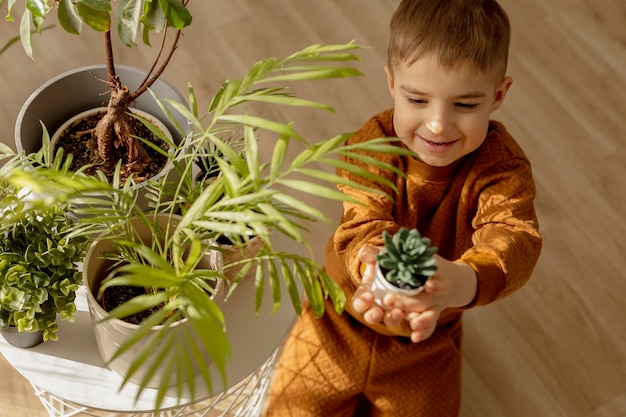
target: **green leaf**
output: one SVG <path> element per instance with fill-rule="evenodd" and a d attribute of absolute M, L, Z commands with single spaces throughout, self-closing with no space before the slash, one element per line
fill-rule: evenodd
<path fill-rule="evenodd" d="M 256 185 L 255 189 L 260 185 L 261 167 L 259 163 L 258 146 L 258 141 L 255 135 L 253 128 L 248 126 L 244 130 L 244 147 L 246 155 L 244 160 L 247 164 L 247 169 L 246 176 L 252 183 Z"/>
<path fill-rule="evenodd" d="M 46 0 L 26 0 L 26 6 L 27 10 L 35 17 L 39 17 L 41 18 L 45 17 L 49 9 Z"/>
<path fill-rule="evenodd" d="M 335 112 L 332 106 L 322 103 L 286 95 L 271 95 L 249 94 L 240 97 L 240 100 L 236 100 L 234 104 L 237 104 L 249 101 L 298 107 L 306 107 L 329 111 L 329 112 L 333 113 Z"/>
<path fill-rule="evenodd" d="M 77 12 L 84 22 L 94 30 L 101 32 L 109 31 L 111 26 L 110 7 L 109 1 L 101 0 L 79 0 L 77 3 Z M 100 3 L 106 3 L 108 9 L 102 4 Z"/>
<path fill-rule="evenodd" d="M 275 199 L 280 202 L 292 207 L 297 211 L 305 213 L 313 218 L 323 221 L 329 224 L 332 224 L 332 220 L 325 215 L 322 211 L 318 210 L 307 204 L 300 199 L 294 197 L 284 193 L 280 193 L 275 195 Z M 343 197 L 345 199 L 347 198 L 344 194 Z"/>
<path fill-rule="evenodd" d="M 374 174 L 372 171 L 344 161 L 324 158 L 319 160 L 320 163 L 348 172 L 360 178 L 369 179 L 369 180 L 379 184 L 384 185 L 395 191 L 397 185 L 385 177 Z M 381 194 L 386 194 L 381 189 L 371 189 L 371 188 L 365 191 Z M 351 182 L 350 187 L 357 188 L 364 187 L 360 184 Z M 402 172 L 398 173 L 402 175 Z"/>
<path fill-rule="evenodd" d="M 179 30 L 181 30 L 191 24 L 192 20 L 191 14 L 180 0 L 159 0 L 159 3 L 163 12 L 166 17 L 168 24 Z"/>
<path fill-rule="evenodd" d="M 3 159 L 9 157 L 16 155 L 15 154 L 11 147 L 2 142 L 0 142 L 0 159 Z"/>
<path fill-rule="evenodd" d="M 274 146 L 271 162 L 270 169 L 270 180 L 274 180 L 281 174 L 281 170 L 288 150 L 289 141 L 290 137 L 286 135 L 281 135 L 277 140 Z"/>
<path fill-rule="evenodd" d="M 322 283 L 322 286 L 325 292 L 328 293 L 334 306 L 335 310 L 338 314 L 342 314 L 345 307 L 346 299 L 345 295 L 343 291 L 333 279 L 329 277 L 327 273 L 323 270 L 318 271 L 318 276 Z"/>
<path fill-rule="evenodd" d="M 297 285 L 291 270 L 286 262 L 282 259 L 280 259 L 281 263 L 281 270 L 284 281 L 289 295 L 293 306 L 296 312 L 300 312 L 302 308 L 301 304 L 300 295 L 300 290 Z"/>
<path fill-rule="evenodd" d="M 25 10 L 22 16 L 20 23 L 20 37 L 23 48 L 27 55 L 33 60 L 34 60 L 32 48 L 31 37 L 31 14 L 29 10 Z"/>
<path fill-rule="evenodd" d="M 255 310 L 257 317 L 260 310 L 262 303 L 264 293 L 265 285 L 265 272 L 262 265 L 260 263 L 257 267 L 255 277 Z"/>
<path fill-rule="evenodd" d="M 309 67 L 288 67 L 289 71 L 299 70 L 296 72 L 289 73 L 282 75 L 277 75 L 272 77 L 268 77 L 262 80 L 265 83 L 302 81 L 321 80 L 335 78 L 345 78 L 349 77 L 362 76 L 362 72 L 351 67 L 322 67 L 310 69 Z"/>
<path fill-rule="evenodd" d="M 243 115 L 221 115 L 217 120 L 245 125 L 259 128 L 278 133 L 279 134 L 299 138 L 299 136 L 290 126 L 286 124 L 255 116 Z"/>
<path fill-rule="evenodd" d="M 57 14 L 59 22 L 65 31 L 72 34 L 79 34 L 82 29 L 82 21 L 74 4 L 71 0 L 60 0 Z"/>
<path fill-rule="evenodd" d="M 142 10 L 141 6 L 142 0 L 123 0 L 120 4 L 118 10 L 118 33 L 122 43 L 126 46 L 134 46 L 140 22 L 140 18 Z"/>
<path fill-rule="evenodd" d="M 121 319 L 146 310 L 150 308 L 158 305 L 167 301 L 169 296 L 164 292 L 161 291 L 154 294 L 148 294 L 135 297 L 125 302 L 109 312 L 108 316 L 106 318 L 107 320 L 115 318 Z"/>
<path fill-rule="evenodd" d="M 77 0 L 77 4 L 81 4 L 81 3 L 90 8 L 98 11 L 111 12 L 112 10 L 111 4 L 111 0 Z"/>
<path fill-rule="evenodd" d="M 269 275 L 270 279 L 270 286 L 272 293 L 273 305 L 272 314 L 274 314 L 279 306 L 281 301 L 281 295 L 282 293 L 280 283 L 280 278 L 276 266 L 272 260 L 268 260 L 267 265 Z"/>
<path fill-rule="evenodd" d="M 326 199 L 340 201 L 346 201 L 350 200 L 350 197 L 339 191 L 332 189 L 327 186 L 317 184 L 309 181 L 286 179 L 279 179 L 278 183 L 289 187 L 295 190 Z"/>
<path fill-rule="evenodd" d="M 306 168 L 301 168 L 298 172 L 300 173 L 330 184 L 338 184 L 350 186 L 351 188 L 360 189 L 364 191 L 372 191 L 378 194 L 386 195 L 383 191 L 376 189 L 371 189 L 371 187 L 349 180 L 341 176 L 323 171 L 319 170 L 312 169 Z"/>
<path fill-rule="evenodd" d="M 320 318 L 324 311 L 324 297 L 322 288 L 318 280 L 312 275 L 310 270 L 299 263 L 296 263 L 295 265 L 301 278 L 301 281 L 304 285 L 305 293 L 316 316 Z"/>
<path fill-rule="evenodd" d="M 149 44 L 149 40 L 147 37 L 150 31 L 154 30 L 158 33 L 165 29 L 167 22 L 165 15 L 157 0 L 149 0 L 144 2 L 144 9 L 141 21 L 144 27 L 144 43 Z"/>

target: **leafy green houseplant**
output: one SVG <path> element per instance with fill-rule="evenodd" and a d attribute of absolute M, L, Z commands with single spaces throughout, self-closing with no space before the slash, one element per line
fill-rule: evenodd
<path fill-rule="evenodd" d="M 410 295 L 415 295 L 421 292 L 428 278 L 436 272 L 436 261 L 433 255 L 437 252 L 437 248 L 430 246 L 431 240 L 426 237 L 422 237 L 416 228 L 410 229 L 402 227 L 392 236 L 387 231 L 383 231 L 384 250 L 377 255 L 377 272 L 372 290 L 379 305 L 387 291 L 395 291 Z"/>
<path fill-rule="evenodd" d="M 166 138 L 152 135 L 149 129 L 144 129 L 142 125 L 143 118 L 135 116 L 130 110 L 132 105 L 157 82 L 170 61 L 178 45 L 182 30 L 191 23 L 192 17 L 186 6 L 188 0 L 128 0 L 119 2 L 114 12 L 112 0 L 23 0 L 24 9 L 20 22 L 20 36 L 24 51 L 33 58 L 32 33 L 42 31 L 44 21 L 54 9 L 61 27 L 68 33 L 79 34 L 85 25 L 103 34 L 103 60 L 106 64 L 106 75 L 99 80 L 102 86 L 101 93 L 108 92 L 108 104 L 90 124 L 83 122 L 77 132 L 59 144 L 74 155 L 74 170 L 87 165 L 92 172 L 99 171 L 105 174 L 111 179 L 119 163 L 118 174 L 122 180 L 134 175 L 136 181 L 156 175 L 163 167 L 168 158 L 164 155 L 172 145 Z M 114 61 L 111 30 L 116 27 L 121 43 L 130 47 L 135 45 L 136 38 L 140 36 L 144 45 L 150 45 L 150 35 L 153 31 L 162 37 L 153 62 L 142 80 L 131 88 L 120 77 Z M 7 20 L 13 20 L 12 12 L 16 2 L 9 0 Z"/>
<path fill-rule="evenodd" d="M 289 83 L 356 76 L 361 72 L 343 63 L 358 59 L 355 53 L 359 46 L 349 43 L 342 45 L 312 45 L 283 59 L 271 58 L 256 63 L 245 77 L 224 82 L 204 114 L 199 112 L 194 92 L 190 87 L 188 104 L 165 101 L 192 122 L 194 130 L 189 140 L 179 144 L 169 156 L 181 180 L 174 182 L 164 179 L 145 182 L 151 210 L 142 211 L 136 203 L 136 191 L 126 183 L 104 181 L 100 178 L 48 169 L 12 170 L 8 176 L 10 183 L 27 187 L 34 192 L 49 191 L 45 199 L 34 199 L 34 208 L 50 199 L 73 204 L 81 216 L 75 232 L 97 237 L 103 232 L 115 250 L 100 254 L 119 266 L 103 278 L 106 286 L 128 285 L 152 289 L 153 293 L 136 298 L 109 312 L 107 320 L 115 320 L 159 305 L 160 313 L 143 322 L 107 361 L 111 362 L 145 338 L 151 337 L 124 376 L 126 382 L 142 365 L 150 370 L 169 369 L 167 377 L 158 384 L 159 396 L 155 408 L 159 407 L 165 391 L 174 383 L 178 392 L 194 387 L 194 368 L 200 370 L 203 383 L 210 388 L 213 382 L 208 367 L 215 368 L 223 379 L 230 351 L 224 317 L 207 290 L 221 280 L 226 297 L 238 290 L 239 280 L 250 273 L 254 276 L 255 306 L 257 312 L 267 296 L 263 293 L 268 283 L 274 308 L 278 307 L 285 288 L 296 312 L 300 311 L 303 293 L 318 315 L 324 314 L 324 299 L 330 297 L 338 311 L 343 311 L 345 296 L 313 258 L 306 232 L 312 223 L 331 220 L 294 194 L 303 193 L 340 203 L 350 198 L 334 188 L 339 184 L 363 187 L 326 170 L 337 168 L 368 176 L 371 180 L 388 183 L 384 177 L 361 171 L 344 158 L 363 159 L 362 151 L 402 154 L 410 153 L 390 139 L 382 138 L 355 145 L 345 145 L 346 134 L 311 143 L 296 131 L 294 121 L 272 120 L 251 114 L 249 104 L 305 107 L 333 111 L 328 105 L 296 97 L 288 89 Z M 264 242 L 254 257 L 243 257 L 217 270 L 197 268 L 203 253 L 221 248 L 213 242 L 226 236 L 240 251 L 254 235 Z M 212 181 L 197 181 L 194 162 L 208 155 L 220 170 Z M 171 335 L 166 329 L 185 319 L 200 341 L 198 350 L 188 347 L 197 345 Z M 154 235 L 164 236 L 157 244 L 141 242 L 135 224 L 151 227 Z M 177 224 L 175 228 L 160 228 L 154 218 L 164 216 Z M 260 137 L 265 148 L 271 148 L 269 161 L 263 160 L 259 148 Z M 276 245 L 278 237 L 291 243 L 287 250 Z M 382 162 L 367 160 L 383 169 L 395 169 Z M 225 282 L 228 271 L 234 268 L 238 271 L 234 278 Z M 163 331 L 147 336 L 157 322 Z M 148 386 L 148 379 L 138 382 L 140 390 Z M 180 354 L 166 356 L 169 350 Z M 210 361 L 200 352 L 208 352 Z"/>
<path fill-rule="evenodd" d="M 80 235 L 72 235 L 74 222 L 68 215 L 69 204 L 54 204 L 34 210 L 29 209 L 29 202 L 12 187 L 4 183 L 0 213 L 0 329 L 15 328 L 19 333 L 28 332 L 42 332 L 42 340 L 58 340 L 58 318 L 72 322 L 76 311 L 75 296 L 81 282 L 81 273 L 77 263 L 82 259 L 88 245 L 88 237 Z M 3 170 L 13 166 L 11 162 Z"/>

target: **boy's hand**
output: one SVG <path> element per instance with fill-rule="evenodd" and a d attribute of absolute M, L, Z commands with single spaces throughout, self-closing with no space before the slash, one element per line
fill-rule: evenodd
<path fill-rule="evenodd" d="M 392 331 L 397 330 L 396 334 L 401 334 L 402 330 L 399 326 L 401 325 L 405 317 L 404 311 L 398 309 L 390 308 L 385 310 L 374 303 L 374 296 L 371 290 L 375 275 L 376 256 L 382 249 L 370 246 L 361 249 L 359 253 L 360 261 L 366 264 L 366 268 L 362 278 L 362 281 L 352 298 L 352 306 L 356 312 L 363 315 L 366 322 L 370 324 L 376 324 L 383 322 Z"/>
<path fill-rule="evenodd" d="M 437 273 L 428 279 L 422 292 L 416 296 L 409 297 L 393 293 L 386 294 L 382 303 L 388 308 L 384 310 L 375 304 L 371 288 L 375 272 L 375 256 L 379 252 L 379 248 L 364 248 L 359 254 L 361 261 L 367 264 L 362 283 L 357 290 L 352 300 L 354 310 L 363 315 L 367 323 L 376 324 L 382 321 L 392 330 L 401 324 L 402 320 L 407 320 L 411 330 L 410 338 L 415 344 L 431 336 L 436 327 L 440 315 L 447 307 L 462 307 L 470 303 L 476 295 L 477 281 L 475 272 L 469 265 L 462 262 L 450 262 L 435 254 L 438 268 Z"/>

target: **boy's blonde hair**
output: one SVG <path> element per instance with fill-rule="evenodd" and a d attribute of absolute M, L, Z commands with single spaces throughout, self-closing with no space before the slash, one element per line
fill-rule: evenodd
<path fill-rule="evenodd" d="M 510 24 L 506 13 L 495 0 L 402 0 L 391 20 L 390 29 L 390 40 L 388 50 L 388 63 L 391 70 L 396 65 L 403 63 L 410 65 L 423 56 L 433 53 L 437 55 L 440 63 L 444 69 L 455 69 L 464 64 L 470 64 L 480 71 L 491 73 L 499 77 L 498 82 L 504 77 L 506 71 L 510 38 Z"/>

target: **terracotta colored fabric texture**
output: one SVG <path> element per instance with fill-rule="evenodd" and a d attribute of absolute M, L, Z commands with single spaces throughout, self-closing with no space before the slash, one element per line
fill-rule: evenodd
<path fill-rule="evenodd" d="M 500 123 L 492 121 L 485 141 L 477 150 L 446 167 L 432 167 L 414 158 L 379 154 L 366 155 L 383 160 L 407 173 L 406 178 L 387 170 L 373 171 L 393 183 L 397 189 L 359 177 L 349 178 L 368 186 L 377 188 L 393 196 L 393 200 L 344 186 L 338 188 L 364 204 L 344 203 L 342 222 L 327 245 L 325 270 L 342 287 L 349 301 L 361 280 L 361 264 L 357 255 L 360 248 L 367 245 L 382 246 L 382 231 L 386 230 L 392 234 L 401 227 L 417 227 L 421 234 L 430 238 L 444 259 L 465 261 L 475 269 L 478 281 L 477 295 L 467 308 L 496 301 L 522 287 L 530 277 L 541 251 L 541 239 L 534 207 L 535 189 L 530 163 L 519 146 Z M 375 404 L 391 404 L 382 415 L 407 416 L 452 417 L 458 413 L 447 408 L 447 404 L 458 404 L 459 378 L 454 370 L 460 360 L 460 351 L 454 361 L 446 355 L 426 355 L 421 347 L 424 343 L 445 345 L 451 338 L 448 327 L 460 323 L 463 308 L 449 309 L 442 313 L 436 334 L 444 335 L 413 346 L 406 338 L 393 336 L 383 324 L 369 326 L 348 306 L 341 320 L 330 315 L 317 321 L 307 309 L 286 344 L 276 372 L 270 394 L 270 416 L 350 416 L 356 394 Z M 382 137 L 395 137 L 392 123 L 393 111 L 387 110 L 371 118 L 348 142 L 356 143 Z M 419 384 L 409 383 L 404 389 L 414 401 L 408 404 L 407 394 L 393 389 L 392 379 L 363 377 L 377 365 L 393 369 L 399 381 L 419 377 Z M 441 412 L 432 409 L 422 392 L 446 405 Z M 347 410 L 332 404 L 332 412 L 330 398 L 345 399 Z M 349 161 L 371 171 L 375 169 L 361 161 Z M 359 381 L 366 383 L 356 389 L 352 378 Z M 378 342 L 382 338 L 390 340 L 384 345 Z M 371 397 L 371 392 L 385 393 Z M 360 412 L 359 416 L 371 415 Z"/>
<path fill-rule="evenodd" d="M 408 338 L 384 336 L 362 325 L 348 314 L 338 315 L 329 303 L 323 318 L 318 319 L 306 308 L 301 320 L 296 323 L 286 344 L 273 383 L 266 416 L 296 417 L 305 416 L 334 417 L 367 416 L 371 415 L 389 417 L 450 417 L 458 414 L 460 399 L 460 322 L 456 320 L 444 326 L 440 326 L 430 338 L 420 344 L 412 344 Z"/>

